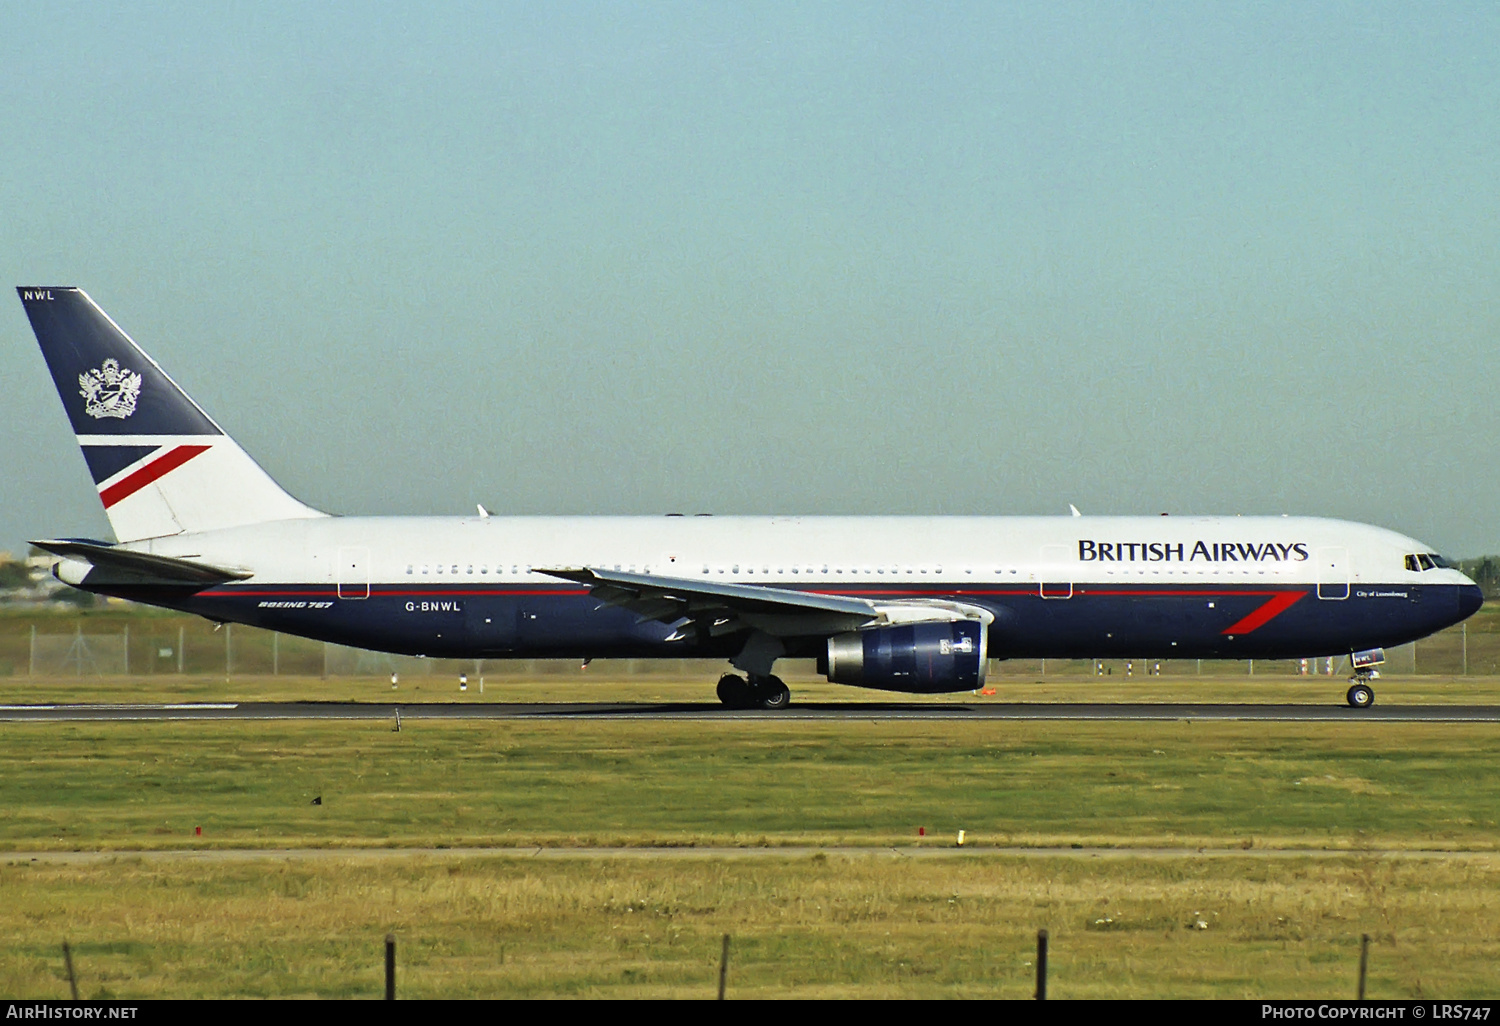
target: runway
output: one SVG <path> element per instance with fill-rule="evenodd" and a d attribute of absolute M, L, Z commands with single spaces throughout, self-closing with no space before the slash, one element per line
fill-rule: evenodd
<path fill-rule="evenodd" d="M 942 704 L 858 703 L 807 703 L 780 710 L 728 710 L 716 703 L 443 703 L 225 702 L 217 703 L 0 705 L 0 722 L 45 721 L 330 720 L 395 720 L 398 714 L 404 720 L 647 720 L 797 722 L 853 720 L 928 721 L 982 720 L 1205 721 L 1364 722 L 1500 722 L 1500 705 L 1434 705 L 1376 706 L 1364 709 L 1328 704 L 966 703 Z"/>

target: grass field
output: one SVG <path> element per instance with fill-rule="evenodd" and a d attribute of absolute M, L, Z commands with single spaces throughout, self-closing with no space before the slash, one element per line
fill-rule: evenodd
<path fill-rule="evenodd" d="M 388 929 L 400 936 L 405 996 L 704 996 L 712 992 L 720 934 L 734 935 L 733 996 L 1026 996 L 1035 929 L 1052 930 L 1054 996 L 1350 996 L 1359 934 L 1375 936 L 1372 995 L 1493 997 L 1500 963 L 1500 729 L 1492 725 L 1368 723 L 781 722 L 760 719 L 722 722 L 409 721 L 400 734 L 377 722 L 8 723 L 0 764 L 0 902 L 0 994 L 62 997 L 60 941 L 73 942 L 86 994 L 122 996 L 371 996 L 379 990 L 380 942 Z M 444 846 L 743 846 L 754 858 L 443 856 Z M 1078 846 L 1101 857 L 951 852 L 959 828 L 972 846 Z M 233 850 L 323 846 L 336 854 L 288 861 L 248 861 Z M 218 861 L 142 861 L 132 849 L 226 850 Z M 115 861 L 71 866 L 15 852 L 119 851 Z M 780 856 L 787 845 L 856 846 L 866 855 Z M 1244 856 L 1154 856 L 1156 846 L 1233 848 Z M 358 851 L 399 844 L 437 848 L 431 855 L 372 858 Z M 948 849 L 948 856 L 895 859 L 892 845 Z"/>
<path fill-rule="evenodd" d="M 716 704 L 713 687 L 722 668 L 717 664 L 703 666 L 695 673 L 649 667 L 622 673 L 622 668 L 596 664 L 587 671 L 527 673 L 521 668 L 489 665 L 483 676 L 471 671 L 467 691 L 460 691 L 457 672 L 402 676 L 395 690 L 386 676 L 249 675 L 171 674 L 128 676 L 0 678 L 0 704 L 298 701 L 330 701 L 386 704 L 424 702 L 464 703 L 525 702 L 680 702 Z M 1089 676 L 1057 674 L 996 676 L 988 682 L 993 694 L 904 695 L 832 684 L 795 666 L 783 673 L 797 703 L 884 703 L 936 705 L 1017 702 L 1063 702 L 1282 703 L 1344 705 L 1346 676 L 1248 675 Z M 1437 705 L 1500 704 L 1500 676 L 1413 675 L 1389 672 L 1375 683 L 1379 705 Z"/>
<path fill-rule="evenodd" d="M 385 931 L 399 936 L 402 996 L 712 996 L 722 933 L 733 935 L 729 996 L 1029 996 L 1036 928 L 1052 931 L 1051 992 L 1056 997 L 1353 997 L 1360 933 L 1372 934 L 1372 996 L 1494 997 L 1500 973 L 1500 724 L 1372 723 L 1354 717 L 1334 723 L 895 721 L 407 721 L 399 734 L 384 722 L 1 723 L 0 735 L 0 995 L 34 998 L 66 996 L 60 942 L 72 942 L 85 996 L 377 996 Z M 394 695 L 385 675 L 159 672 L 132 677 L 0 676 L 0 702 L 322 699 L 354 701 L 710 701 L 714 667 L 620 674 L 617 667 L 486 667 L 486 691 L 457 692 L 456 663 L 403 677 Z M 1198 676 L 1175 664 L 1165 676 L 1088 677 L 1075 666 L 1030 666 L 996 674 L 996 696 L 936 696 L 932 702 L 1069 701 L 1342 702 L 1343 678 L 1290 676 L 1285 665 Z M 1500 703 L 1500 677 L 1393 673 L 1378 684 L 1380 704 Z M 819 682 L 800 671 L 787 674 L 797 701 L 913 701 Z M 319 858 L 248 859 L 235 851 L 327 848 Z M 65 865 L 45 853 L 117 852 L 106 861 Z M 1078 849 L 1076 855 L 990 853 L 975 847 Z M 161 861 L 131 853 L 165 849 L 222 856 Z M 513 854 L 523 844 L 579 855 L 532 860 Z M 1155 849 L 1231 849 L 1243 855 L 1164 856 Z M 375 857 L 370 848 L 430 848 L 430 855 Z M 687 857 L 630 857 L 644 846 L 673 847 Z M 690 853 L 712 846 L 736 847 L 746 858 Z M 509 850 L 512 854 L 443 854 L 460 846 Z M 1419 665 L 1431 667 L 1449 656 L 1419 649 Z M 799 856 L 790 846 L 841 850 Z M 930 853 L 900 859 L 893 845 Z M 961 828 L 970 848 L 950 850 Z"/>
<path fill-rule="evenodd" d="M 886 845 L 915 842 L 919 827 L 948 844 L 959 828 L 980 845 L 1241 846 L 1353 850 L 1500 849 L 1500 725 L 1339 723 L 778 722 L 764 719 L 708 725 L 700 722 L 408 721 L 400 734 L 381 721 L 6 724 L 0 759 L 0 849 L 122 850 L 182 846 L 272 847 L 315 845 Z"/>
<path fill-rule="evenodd" d="M 930 859 L 815 854 L 800 858 L 544 861 L 498 858 L 147 864 L 127 857 L 107 866 L 0 865 L 0 991 L 12 996 L 60 998 L 68 994 L 59 944 L 69 937 L 85 997 L 377 997 L 381 992 L 382 939 L 388 929 L 398 935 L 398 988 L 402 997 L 712 997 L 723 932 L 732 934 L 729 997 L 1029 997 L 1036 928 L 1050 930 L 1049 992 L 1057 998 L 1118 997 L 1353 998 L 1361 932 L 1372 935 L 1369 993 L 1371 997 L 1494 997 L 1500 952 L 1495 929 L 1500 860 L 1417 862 L 1356 856 L 1320 861 L 1015 858 L 976 856 Z"/>

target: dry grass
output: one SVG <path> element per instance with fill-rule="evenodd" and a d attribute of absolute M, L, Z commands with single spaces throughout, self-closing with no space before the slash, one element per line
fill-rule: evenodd
<path fill-rule="evenodd" d="M 911 861 L 875 854 L 727 860 L 446 858 L 259 863 L 58 865 L 44 863 L 0 866 L 0 991 L 17 998 L 64 997 L 60 941 L 72 940 L 84 994 L 98 997 L 377 996 L 381 987 L 381 940 L 388 929 L 398 934 L 400 993 L 410 997 L 705 997 L 713 995 L 721 933 L 732 934 L 730 997 L 1027 997 L 1035 983 L 1031 963 L 1038 926 L 1052 932 L 1050 990 L 1057 997 L 1352 998 L 1360 933 L 1373 935 L 1370 992 L 1375 997 L 1493 997 L 1499 961 L 1500 859 L 1102 859 L 971 857 Z"/>
<path fill-rule="evenodd" d="M 403 675 L 398 689 L 392 691 L 388 677 L 340 677 L 248 675 L 158 674 L 153 676 L 0 678 L 0 704 L 303 701 L 331 701 L 373 703 L 617 702 L 718 704 L 712 688 L 722 667 L 717 664 L 668 672 L 654 668 L 627 673 L 625 667 L 596 662 L 589 670 L 527 674 L 523 667 L 486 664 L 484 693 L 473 670 L 467 692 L 460 692 L 457 674 Z M 797 703 L 873 703 L 949 705 L 1006 702 L 1230 703 L 1343 705 L 1347 679 L 1260 672 L 1255 675 L 1093 677 L 1076 675 L 1022 676 L 1011 672 L 990 679 L 996 694 L 905 695 L 834 685 L 794 667 L 783 672 Z M 1376 682 L 1379 705 L 1445 705 L 1500 704 L 1500 676 L 1389 675 Z"/>

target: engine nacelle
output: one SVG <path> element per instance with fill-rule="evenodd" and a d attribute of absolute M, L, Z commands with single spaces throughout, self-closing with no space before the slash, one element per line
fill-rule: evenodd
<path fill-rule="evenodd" d="M 987 639 L 985 625 L 977 620 L 961 620 L 910 623 L 874 627 L 831 637 L 827 641 L 826 676 L 831 682 L 906 693 L 935 693 L 977 690 L 983 686 L 987 667 Z"/>
<path fill-rule="evenodd" d="M 81 586 L 84 580 L 95 567 L 91 564 L 82 560 L 63 558 L 54 562 L 52 566 L 52 573 L 56 579 L 68 585 Z"/>

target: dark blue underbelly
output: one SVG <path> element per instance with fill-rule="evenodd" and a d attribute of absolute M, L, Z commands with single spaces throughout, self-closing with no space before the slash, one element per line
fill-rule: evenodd
<path fill-rule="evenodd" d="M 880 599 L 947 597 L 984 606 L 995 613 L 988 646 L 992 658 L 1291 658 L 1337 654 L 1407 643 L 1456 623 L 1478 607 L 1477 588 L 1452 585 L 1352 586 L 1344 599 L 1320 597 L 1313 586 L 1079 585 L 1044 599 L 1035 587 L 857 590 L 861 597 Z M 136 589 L 115 591 L 127 597 L 200 615 L 368 649 L 435 656 L 502 658 L 623 658 L 728 656 L 737 652 L 743 637 L 668 643 L 672 627 L 653 621 L 638 623 L 634 612 L 607 606 L 577 586 L 404 588 L 375 585 L 367 598 L 340 597 L 331 586 L 226 585 L 195 594 Z M 789 655 L 815 655 L 822 642 L 812 638 L 805 644 L 791 643 Z"/>

